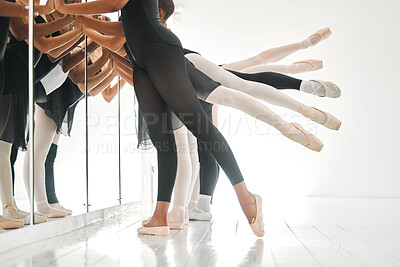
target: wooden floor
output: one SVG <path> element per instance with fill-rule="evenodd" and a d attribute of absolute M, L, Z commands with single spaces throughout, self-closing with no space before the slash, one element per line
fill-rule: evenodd
<path fill-rule="evenodd" d="M 256 266 L 332 266 L 336 267 L 355 266 L 387 267 L 400 265 L 400 200 L 380 199 L 358 199 L 310 198 L 290 207 L 277 208 L 273 203 L 264 206 L 264 212 L 266 235 L 263 239 L 256 239 L 240 212 L 236 210 L 224 214 L 224 206 L 214 208 L 215 219 L 211 222 L 192 222 L 182 231 L 173 231 L 169 237 L 137 236 L 136 231 L 140 224 L 136 216 L 125 215 L 94 224 L 76 231 L 19 248 L 0 255 L 0 266 L 67 266 L 71 267 L 86 266 Z"/>

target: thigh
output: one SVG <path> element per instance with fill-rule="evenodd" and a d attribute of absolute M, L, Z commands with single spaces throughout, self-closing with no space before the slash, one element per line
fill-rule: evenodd
<path fill-rule="evenodd" d="M 47 154 L 56 133 L 56 126 L 53 120 L 46 115 L 44 110 L 37 105 L 35 107 L 35 153 L 40 153 L 35 156 L 42 156 L 43 160 Z"/>
<path fill-rule="evenodd" d="M 148 46 L 147 46 L 143 52 L 143 58 L 149 77 L 161 96 L 178 117 L 182 120 L 182 117 L 178 114 L 187 114 L 190 116 L 196 117 L 198 113 L 204 113 L 198 100 L 191 82 L 188 77 L 185 66 L 183 53 L 180 48 L 171 45 L 163 44 L 153 44 Z"/>
<path fill-rule="evenodd" d="M 208 60 L 197 54 L 187 54 L 186 56 L 195 66 L 198 69 L 214 80 L 220 83 L 225 86 L 233 89 L 237 89 L 242 88 L 246 86 L 246 81 L 238 77 Z"/>
<path fill-rule="evenodd" d="M 134 87 L 135 91 L 139 104 L 142 115 L 147 125 L 149 132 L 150 137 L 153 142 L 153 144 L 163 138 L 163 136 L 171 131 L 172 127 L 170 112 L 169 107 L 154 86 L 145 71 L 137 67 L 134 70 Z"/>

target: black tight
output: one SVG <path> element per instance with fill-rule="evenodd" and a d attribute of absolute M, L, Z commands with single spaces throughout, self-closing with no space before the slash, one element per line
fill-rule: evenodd
<path fill-rule="evenodd" d="M 15 164 L 18 154 L 18 147 L 14 145 L 12 145 L 10 157 L 11 172 L 12 172 L 13 196 L 15 195 Z"/>
<path fill-rule="evenodd" d="M 147 73 L 140 69 L 136 68 L 134 75 L 135 91 L 144 117 L 148 126 L 150 137 L 157 150 L 159 169 L 158 186 L 159 190 L 158 201 L 170 201 L 176 173 L 176 166 L 177 162 L 176 158 L 175 143 L 172 132 L 164 130 L 163 123 L 158 120 L 168 113 L 168 106 L 178 116 L 189 130 L 200 140 L 205 144 L 225 172 L 233 186 L 243 181 L 242 175 L 231 150 L 224 137 L 212 123 L 202 109 L 186 72 L 183 51 L 179 47 L 161 43 L 154 43 L 149 45 L 143 50 L 142 55 L 143 60 Z M 166 126 L 171 126 L 170 118 Z"/>
<path fill-rule="evenodd" d="M 52 144 L 47 155 L 45 163 L 45 183 L 47 199 L 48 203 L 51 204 L 59 203 L 58 199 L 57 198 L 55 190 L 54 175 L 54 164 L 57 153 L 57 148 L 59 147 L 55 144 Z"/>
<path fill-rule="evenodd" d="M 200 178 L 200 194 L 204 195 L 213 196 L 215 190 L 219 175 L 219 166 L 215 159 L 212 155 L 206 148 L 204 144 L 198 141 L 198 151 L 200 167 L 199 180 Z M 207 116 L 212 120 L 212 104 L 205 104 L 211 106 L 207 110 Z"/>
<path fill-rule="evenodd" d="M 265 84 L 269 85 L 277 89 L 291 89 L 300 90 L 300 85 L 302 81 L 302 80 L 297 79 L 283 74 L 271 72 L 264 72 L 256 73 L 252 74 L 239 72 L 230 70 L 226 70 L 241 78 L 245 80 L 262 83 Z"/>
<path fill-rule="evenodd" d="M 219 167 L 216 161 L 212 155 L 199 142 L 198 146 L 198 150 L 200 165 L 200 194 L 204 195 L 213 196 L 218 181 L 219 173 Z M 291 89 L 300 90 L 300 85 L 302 80 L 297 79 L 283 74 L 271 72 L 265 72 L 250 74 L 227 70 L 239 77 L 245 80 L 257 82 L 269 85 L 274 87 L 279 90 L 286 89 Z M 212 114 L 211 109 L 207 114 L 212 121 Z"/>

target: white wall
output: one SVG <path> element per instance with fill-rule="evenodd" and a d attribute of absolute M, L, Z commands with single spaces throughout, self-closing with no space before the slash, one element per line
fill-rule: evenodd
<path fill-rule="evenodd" d="M 398 104 L 400 97 L 399 65 L 400 55 L 397 49 L 400 41 L 400 2 L 396 0 L 378 1 L 329 1 L 307 0 L 298 1 L 234 0 L 188 0 L 182 1 L 185 11 L 176 18 L 179 22 L 174 29 L 186 47 L 200 52 L 207 58 L 219 64 L 243 59 L 269 48 L 304 39 L 320 28 L 329 26 L 334 34 L 329 39 L 312 48 L 294 54 L 281 62 L 289 63 L 304 59 L 315 58 L 324 60 L 324 70 L 294 76 L 306 79 L 322 79 L 334 81 L 342 88 L 342 97 L 338 99 L 326 99 L 289 91 L 289 95 L 305 103 L 330 112 L 340 118 L 344 124 L 338 133 L 300 119 L 296 115 L 295 120 L 312 129 L 326 145 L 321 153 L 312 152 L 292 142 L 269 128 L 269 134 L 254 134 L 254 120 L 230 109 L 221 109 L 220 120 L 224 120 L 231 112 L 231 125 L 237 124 L 240 118 L 246 118 L 250 129 L 242 123 L 239 134 L 229 133 L 227 126 L 222 129 L 230 141 L 246 179 L 252 188 L 257 188 L 273 195 L 342 196 L 375 197 L 400 197 L 400 145 L 399 141 L 400 131 L 399 123 L 400 108 Z M 271 107 L 292 122 L 294 113 L 280 108 Z"/>

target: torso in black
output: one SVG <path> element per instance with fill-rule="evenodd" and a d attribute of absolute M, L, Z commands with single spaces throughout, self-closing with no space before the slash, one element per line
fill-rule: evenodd
<path fill-rule="evenodd" d="M 158 0 L 129 0 L 128 2 L 121 11 L 121 17 L 125 34 L 127 45 L 136 64 L 140 68 L 145 69 L 142 58 L 142 50 L 148 45 L 154 43 L 164 43 L 177 46 L 182 47 L 180 40 L 176 35 L 162 25 L 159 17 L 158 4 Z"/>

